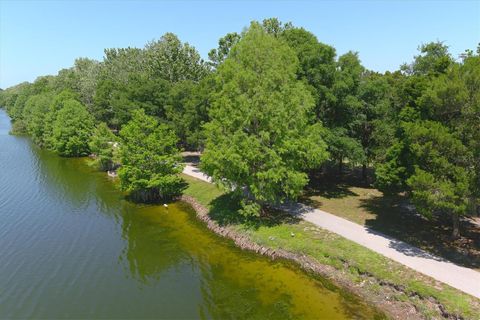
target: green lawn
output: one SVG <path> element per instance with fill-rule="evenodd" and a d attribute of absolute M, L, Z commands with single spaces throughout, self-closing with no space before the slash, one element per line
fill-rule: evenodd
<path fill-rule="evenodd" d="M 428 318 L 440 316 L 439 311 L 426 301 L 438 301 L 451 314 L 459 315 L 465 318 L 477 318 L 480 313 L 480 301 L 446 285 L 441 284 L 433 280 L 337 235 L 317 227 L 305 221 L 293 220 L 285 215 L 274 213 L 269 217 L 247 220 L 240 218 L 236 212 L 238 208 L 234 199 L 230 195 L 225 194 L 214 185 L 183 175 L 189 186 L 184 193 L 194 197 L 202 204 L 210 208 L 210 216 L 221 224 L 228 225 L 233 228 L 248 235 L 254 241 L 262 245 L 274 248 L 281 248 L 294 252 L 306 254 L 323 264 L 331 266 L 346 273 L 353 282 L 362 283 L 363 288 L 372 292 L 378 291 L 382 283 L 387 283 L 403 290 L 395 290 L 390 298 L 400 301 L 407 301 L 415 305 L 417 309 Z M 352 204 L 346 201 L 343 208 L 347 208 Z"/>

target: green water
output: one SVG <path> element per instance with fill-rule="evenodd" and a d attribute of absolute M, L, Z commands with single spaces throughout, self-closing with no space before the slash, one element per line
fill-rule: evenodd
<path fill-rule="evenodd" d="M 81 159 L 65 159 L 37 148 L 26 138 L 8 135 L 10 124 L 7 115 L 0 109 L 0 318 L 142 318 L 289 319 L 334 319 L 357 318 L 371 319 L 376 313 L 358 299 L 337 289 L 326 281 L 313 278 L 286 262 L 273 262 L 263 257 L 237 249 L 232 243 L 213 234 L 195 219 L 192 210 L 183 203 L 172 204 L 168 207 L 132 204 L 126 201 L 106 175 L 96 172 Z"/>

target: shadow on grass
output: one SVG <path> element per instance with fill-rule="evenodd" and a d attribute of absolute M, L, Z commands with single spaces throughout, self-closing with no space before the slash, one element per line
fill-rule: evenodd
<path fill-rule="evenodd" d="M 320 196 L 329 199 L 337 199 L 352 196 L 357 196 L 357 194 L 349 189 L 352 187 L 370 187 L 369 182 L 364 180 L 358 170 L 354 170 L 346 169 L 341 175 L 336 172 L 328 169 L 326 172 L 311 172 L 309 176 L 309 183 L 305 190 L 305 197 Z"/>
<path fill-rule="evenodd" d="M 240 207 L 240 200 L 238 196 L 233 193 L 230 193 L 219 196 L 210 203 L 210 210 L 209 214 L 210 218 L 222 226 L 231 225 L 237 225 L 241 224 L 249 228 L 257 229 L 262 226 L 269 227 L 286 223 L 290 224 L 299 223 L 300 218 L 279 210 L 268 208 L 259 216 L 247 217 L 239 213 Z"/>
<path fill-rule="evenodd" d="M 462 219 L 461 226 L 461 237 L 455 240 L 451 238 L 452 231 L 451 220 L 448 216 L 442 215 L 435 216 L 429 220 L 417 213 L 404 196 L 377 196 L 367 199 L 361 199 L 361 208 L 375 215 L 375 219 L 367 219 L 364 225 L 374 232 L 376 231 L 427 251 L 435 255 L 466 267 L 480 269 L 480 227 L 467 218 Z M 401 242 L 393 240 L 391 247 L 405 254 L 412 256 L 420 256 L 428 258 L 436 258 L 433 256 L 425 253 Z"/>

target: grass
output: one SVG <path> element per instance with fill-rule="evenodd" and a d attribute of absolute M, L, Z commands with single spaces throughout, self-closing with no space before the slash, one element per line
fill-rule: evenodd
<path fill-rule="evenodd" d="M 249 235 L 250 239 L 262 245 L 272 248 L 281 248 L 292 252 L 305 254 L 323 264 L 331 266 L 345 273 L 354 283 L 362 283 L 363 289 L 375 292 L 382 289 L 380 284 L 387 283 L 402 290 L 393 290 L 391 299 L 402 301 L 407 301 L 412 304 L 427 318 L 441 317 L 440 311 L 429 302 L 436 301 L 442 305 L 449 314 L 456 315 L 466 318 L 477 318 L 480 313 L 480 301 L 451 287 L 437 282 L 432 279 L 399 264 L 342 237 L 322 229 L 302 220 L 293 220 L 287 215 L 279 213 L 274 213 L 270 216 L 254 219 L 244 219 L 237 214 L 238 206 L 236 200 L 213 185 L 191 177 L 183 175 L 188 184 L 185 194 L 195 197 L 202 204 L 210 209 L 210 216 L 220 224 L 227 225 L 239 231 Z M 348 208 L 351 203 L 346 201 L 343 208 Z M 361 191 L 353 189 L 348 191 L 354 193 Z M 367 221 L 368 217 L 366 212 L 365 216 Z"/>
<path fill-rule="evenodd" d="M 302 201 L 312 206 L 365 226 L 411 244 L 461 265 L 475 269 L 480 270 L 480 227 L 467 219 L 462 220 L 461 231 L 462 237 L 453 241 L 451 237 L 451 222 L 449 217 L 439 216 L 429 220 L 415 213 L 407 199 L 401 196 L 385 196 L 378 190 L 362 183 L 359 178 L 351 175 L 346 175 L 342 177 L 316 176 L 310 181 L 317 181 L 308 186 Z"/>

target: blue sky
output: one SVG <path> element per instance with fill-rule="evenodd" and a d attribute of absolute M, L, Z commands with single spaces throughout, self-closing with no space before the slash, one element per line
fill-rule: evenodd
<path fill-rule="evenodd" d="M 210 49 L 216 47 L 219 38 L 229 32 L 240 31 L 253 20 L 276 17 L 283 21 L 291 21 L 297 26 L 301 26 L 314 33 L 320 41 L 334 46 L 339 54 L 352 50 L 359 52 L 361 60 L 366 67 L 377 71 L 396 70 L 401 63 L 410 61 L 421 43 L 437 40 L 445 41 L 455 56 L 467 49 L 475 49 L 480 40 L 480 1 L 406 1 L 402 2 L 390 1 L 245 1 L 241 2 L 231 1 L 87 1 L 80 2 L 68 1 L 10 1 L 0 0 L 0 87 L 4 88 L 25 81 L 33 81 L 37 76 L 57 73 L 61 68 L 70 67 L 76 57 L 88 57 L 102 60 L 104 48 L 133 46 L 142 47 L 146 42 L 158 38 L 166 32 L 174 32 L 184 41 L 194 45 L 205 59 Z"/>

